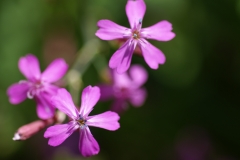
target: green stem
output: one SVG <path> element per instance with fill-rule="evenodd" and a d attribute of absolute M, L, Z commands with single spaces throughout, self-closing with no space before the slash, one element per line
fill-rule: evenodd
<path fill-rule="evenodd" d="M 79 50 L 77 54 L 78 56 L 75 61 L 71 68 L 68 72 L 65 78 L 69 86 L 69 92 L 71 93 L 73 100 L 75 104 L 79 104 L 79 93 L 81 89 L 83 86 L 82 77 L 84 73 L 90 65 L 92 62 L 95 56 L 99 53 L 101 48 L 101 44 L 100 40 L 96 39 L 92 39 L 88 41 L 87 41 L 83 47 Z"/>

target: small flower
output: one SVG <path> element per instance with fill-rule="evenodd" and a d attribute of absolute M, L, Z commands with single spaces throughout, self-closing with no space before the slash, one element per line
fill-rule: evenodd
<path fill-rule="evenodd" d="M 60 58 L 56 59 L 47 67 L 45 71 L 41 74 L 38 60 L 34 55 L 30 54 L 29 54 L 24 57 L 21 57 L 18 63 L 18 68 L 19 66 L 20 71 L 27 79 L 28 80 L 23 80 L 10 86 L 7 91 L 7 96 L 8 94 L 10 103 L 14 104 L 18 104 L 25 100 L 27 98 L 31 99 L 35 99 L 37 103 L 37 111 L 38 117 L 42 119 L 46 119 L 50 118 L 54 116 L 54 108 L 50 102 L 50 99 L 52 95 L 56 94 L 58 87 L 52 84 L 52 83 L 57 81 L 63 77 L 63 76 L 66 72 L 68 68 L 68 66 L 64 60 Z"/>
<path fill-rule="evenodd" d="M 102 20 L 98 21 L 98 25 L 99 29 L 96 33 L 96 36 L 103 40 L 126 39 L 128 40 L 114 53 L 109 62 L 109 67 L 113 69 L 116 68 L 118 73 L 122 73 L 128 70 L 131 62 L 132 56 L 136 46 L 139 46 L 142 52 L 144 58 L 149 67 L 153 69 L 157 69 L 159 64 L 165 64 L 165 55 L 157 48 L 149 43 L 146 39 L 151 39 L 161 41 L 169 41 L 175 37 L 175 33 L 172 32 L 172 24 L 165 20 L 161 21 L 154 25 L 147 28 L 142 28 L 142 23 L 146 8 L 145 2 L 142 0 L 128 0 L 126 7 L 126 12 L 131 28 L 131 29 L 121 26 L 109 20 Z"/>
<path fill-rule="evenodd" d="M 99 86 L 101 91 L 101 100 L 115 99 L 114 100 L 111 110 L 112 110 L 119 113 L 123 111 L 127 108 L 127 101 L 129 101 L 133 106 L 137 107 L 142 106 L 146 98 L 147 93 L 145 88 L 142 88 L 142 85 L 147 81 L 148 75 L 145 69 L 139 65 L 132 65 L 129 70 L 129 74 L 126 72 L 122 74 L 118 74 L 114 69 L 112 72 L 112 78 L 113 84 L 109 85 L 101 85 Z"/>
<path fill-rule="evenodd" d="M 89 114 L 92 110 L 95 105 L 98 101 L 100 97 L 100 91 L 98 87 L 87 86 L 83 91 L 81 100 L 82 100 L 80 111 L 78 111 L 73 103 L 71 96 L 65 89 L 59 89 L 56 96 L 52 96 L 52 103 L 61 111 L 67 114 L 72 120 L 67 124 L 62 124 L 49 127 L 44 134 L 44 138 L 49 138 L 48 144 L 52 146 L 58 146 L 68 138 L 75 130 L 80 130 L 79 149 L 82 155 L 86 157 L 94 155 L 98 153 L 100 149 L 98 144 L 89 130 L 88 126 L 93 126 L 102 128 L 113 131 L 118 129 L 120 126 L 118 122 L 119 118 L 118 114 L 114 112 L 109 111 L 93 116 L 89 116 Z"/>

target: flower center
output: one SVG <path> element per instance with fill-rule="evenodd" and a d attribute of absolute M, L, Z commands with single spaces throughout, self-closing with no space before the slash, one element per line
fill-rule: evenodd
<path fill-rule="evenodd" d="M 35 83 L 35 88 L 38 89 L 42 88 L 43 86 L 42 82 L 40 80 Z"/>
<path fill-rule="evenodd" d="M 78 124 L 82 130 L 84 128 L 88 125 L 86 125 L 87 120 L 86 120 L 80 115 L 79 114 L 79 119 L 77 120 Z"/>
<path fill-rule="evenodd" d="M 44 90 L 44 85 L 42 81 L 40 80 L 37 81 L 33 83 L 30 83 L 30 88 L 28 92 L 27 91 L 27 96 L 30 100 L 31 99 L 36 95 L 37 95 L 42 91 Z"/>
<path fill-rule="evenodd" d="M 125 87 L 121 87 L 119 88 L 115 88 L 115 96 L 119 98 L 124 99 L 128 97 L 129 95 L 129 89 Z"/>
<path fill-rule="evenodd" d="M 141 38 L 140 29 L 141 31 L 142 23 L 142 19 L 139 19 L 138 24 L 136 24 L 136 25 L 132 31 L 132 37 L 137 40 Z"/>
<path fill-rule="evenodd" d="M 132 32 L 132 37 L 137 40 L 138 39 L 140 38 L 140 32 L 137 30 L 136 30 Z"/>

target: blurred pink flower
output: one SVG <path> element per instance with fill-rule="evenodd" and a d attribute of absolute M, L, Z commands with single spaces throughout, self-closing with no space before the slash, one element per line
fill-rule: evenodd
<path fill-rule="evenodd" d="M 146 39 L 151 39 L 161 41 L 169 41 L 175 37 L 175 33 L 172 32 L 172 27 L 171 23 L 165 20 L 159 22 L 154 25 L 147 28 L 142 28 L 142 21 L 146 10 L 146 6 L 144 0 L 128 0 L 126 7 L 126 12 L 131 28 L 131 29 L 121 26 L 109 20 L 99 20 L 97 24 L 100 29 L 96 32 L 96 36 L 103 40 L 107 40 L 122 39 L 124 38 L 128 40 L 114 53 L 109 62 L 109 67 L 113 69 L 116 68 L 118 73 L 122 73 L 128 70 L 130 65 L 132 56 L 135 49 L 138 44 L 142 52 L 144 58 L 149 67 L 153 69 L 157 69 L 159 64 L 165 64 L 165 56 L 162 51 L 157 48 L 149 43 Z"/>
<path fill-rule="evenodd" d="M 27 79 L 11 85 L 7 90 L 7 94 L 9 98 L 10 103 L 14 104 L 18 104 L 23 101 L 27 98 L 31 99 L 35 99 L 37 103 L 37 111 L 38 117 L 42 119 L 46 119 L 50 118 L 54 116 L 54 108 L 50 102 L 50 99 L 52 95 L 56 94 L 58 87 L 52 84 L 52 83 L 57 81 L 63 77 L 66 72 L 68 68 L 68 66 L 64 60 L 60 58 L 54 60 L 46 69 L 42 74 L 40 70 L 38 59 L 34 56 L 35 55 L 29 54 L 24 57 L 21 57 L 18 63 L 18 68 L 19 66 L 20 71 Z"/>
<path fill-rule="evenodd" d="M 52 103 L 60 110 L 68 115 L 72 120 L 67 124 L 62 124 L 49 127 L 44 134 L 44 138 L 49 138 L 48 144 L 52 146 L 58 146 L 63 142 L 75 131 L 79 129 L 80 131 L 79 149 L 82 155 L 86 157 L 94 155 L 98 153 L 100 149 L 98 144 L 89 130 L 88 126 L 93 126 L 102 128 L 113 131 L 118 129 L 120 126 L 118 122 L 119 118 L 118 114 L 114 112 L 109 111 L 93 116 L 89 116 L 89 114 L 92 110 L 95 105 L 98 101 L 100 97 L 100 91 L 98 87 L 87 86 L 83 91 L 81 101 L 82 99 L 82 103 L 79 111 L 77 110 L 73 102 L 70 94 L 64 89 L 59 89 L 56 96 L 52 96 Z"/>
<path fill-rule="evenodd" d="M 148 75 L 146 71 L 142 66 L 138 65 L 132 65 L 129 70 L 129 73 L 126 72 L 122 74 L 118 74 L 114 69 L 112 72 L 112 78 L 113 84 L 109 85 L 105 84 L 99 85 L 101 92 L 101 100 L 115 99 L 114 100 L 114 102 L 112 106 L 111 110 L 115 111 L 119 113 L 123 111 L 127 108 L 127 101 L 130 101 L 131 104 L 136 107 L 142 106 L 146 98 L 147 93 L 145 88 L 141 86 L 147 81 L 148 77 Z"/>

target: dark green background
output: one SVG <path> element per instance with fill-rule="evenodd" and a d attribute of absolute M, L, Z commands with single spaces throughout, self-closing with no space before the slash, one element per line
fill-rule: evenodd
<path fill-rule="evenodd" d="M 148 91 L 148 97 L 144 106 L 140 108 L 129 107 L 128 111 L 121 115 L 120 123 L 121 127 L 118 131 L 114 132 L 96 128 L 91 128 L 92 133 L 99 143 L 101 148 L 100 154 L 91 158 L 93 160 L 153 159 L 170 160 L 195 160 L 190 158 L 181 158 L 180 146 L 187 146 L 189 153 L 200 156 L 192 150 L 203 152 L 205 156 L 200 160 L 240 159 L 240 51 L 240 0 L 146 0 L 147 10 L 143 22 L 143 28 L 152 25 L 161 20 L 167 20 L 171 22 L 176 36 L 172 41 L 164 42 L 150 41 L 165 53 L 168 61 L 157 70 L 151 70 L 141 57 L 134 56 L 132 62 L 141 64 L 148 70 L 149 79 L 145 86 Z M 110 0 L 0 0 L 0 136 L 0 159 L 54 159 L 58 160 L 81 159 L 78 149 L 78 134 L 72 136 L 64 144 L 54 148 L 47 145 L 47 140 L 43 136 L 44 130 L 25 142 L 15 142 L 11 140 L 18 127 L 37 119 L 35 102 L 28 100 L 16 106 L 9 103 L 6 91 L 10 85 L 24 78 L 19 71 L 17 65 L 18 59 L 28 53 L 33 53 L 39 58 L 43 70 L 55 57 L 64 57 L 70 65 L 74 62 L 77 51 L 81 49 L 88 40 L 95 38 L 96 26 L 97 21 L 101 19 L 109 19 L 121 25 L 129 27 L 125 11 L 126 0 L 116 1 Z M 83 78 L 84 85 L 95 85 L 101 82 L 94 65 L 90 65 Z M 107 61 L 117 48 L 106 42 L 101 42 L 104 48 L 101 54 Z M 111 102 L 99 102 L 91 114 L 96 114 L 106 111 L 110 106 Z"/>

